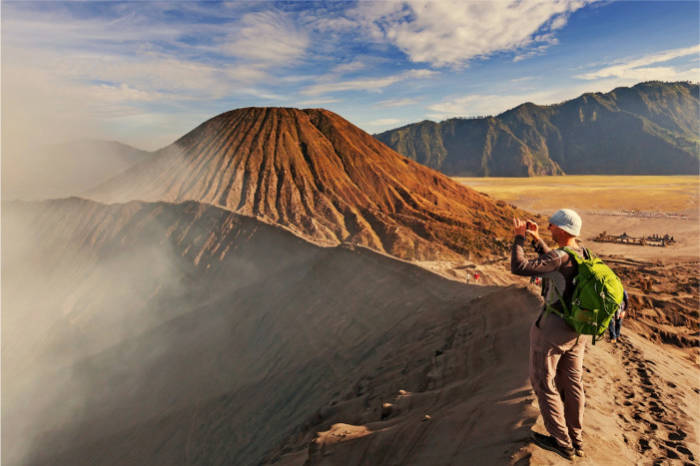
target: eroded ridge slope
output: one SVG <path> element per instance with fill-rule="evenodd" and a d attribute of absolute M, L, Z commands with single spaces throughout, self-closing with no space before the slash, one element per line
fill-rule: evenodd
<path fill-rule="evenodd" d="M 477 260 L 501 253 L 507 248 L 508 225 L 516 210 L 503 202 L 499 203 L 401 155 L 334 113 L 320 109 L 266 108 L 245 108 L 224 113 L 209 120 L 158 153 L 154 160 L 139 165 L 94 191 L 91 196 L 104 201 L 126 200 L 171 201 L 197 200 L 282 226 L 311 241 L 324 244 L 356 243 L 403 258 L 420 260 L 453 259 L 468 255 Z"/>

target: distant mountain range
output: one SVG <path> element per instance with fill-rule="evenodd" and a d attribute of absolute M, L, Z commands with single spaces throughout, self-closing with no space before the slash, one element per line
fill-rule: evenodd
<path fill-rule="evenodd" d="M 542 106 L 526 103 L 496 116 L 469 119 L 455 118 L 440 122 L 424 121 L 384 132 L 374 136 L 403 155 L 451 176 L 525 176 L 571 174 L 698 174 L 700 153 L 700 87 L 696 84 L 685 82 L 645 82 L 630 88 L 620 87 L 608 93 L 587 93 L 575 99 L 551 106 Z"/>

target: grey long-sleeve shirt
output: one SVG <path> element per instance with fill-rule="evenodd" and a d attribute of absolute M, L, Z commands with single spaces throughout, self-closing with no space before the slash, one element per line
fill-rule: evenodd
<path fill-rule="evenodd" d="M 511 272 L 516 275 L 527 276 L 542 276 L 545 280 L 543 287 L 543 294 L 547 303 L 552 304 L 558 303 L 560 294 L 567 301 L 572 295 L 574 287 L 573 280 L 577 272 L 577 265 L 566 252 L 560 249 L 550 249 L 541 239 L 537 242 L 532 242 L 539 257 L 528 260 L 525 256 L 524 248 L 525 238 L 519 234 L 514 241 L 511 252 Z M 575 246 L 574 250 L 583 256 L 583 250 Z"/>

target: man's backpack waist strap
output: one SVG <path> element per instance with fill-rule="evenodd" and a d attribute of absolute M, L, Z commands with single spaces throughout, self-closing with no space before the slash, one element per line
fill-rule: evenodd
<path fill-rule="evenodd" d="M 543 316 L 547 314 L 551 314 L 556 316 L 564 320 L 564 315 L 561 309 L 561 303 L 557 302 L 550 305 L 545 303 L 535 323 L 538 328 L 540 327 L 540 323 Z"/>

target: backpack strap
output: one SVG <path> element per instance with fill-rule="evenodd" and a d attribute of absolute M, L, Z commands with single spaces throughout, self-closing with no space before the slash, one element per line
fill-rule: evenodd
<path fill-rule="evenodd" d="M 584 254 L 584 258 L 587 260 L 590 260 L 596 258 L 596 256 L 590 252 L 591 251 L 587 248 L 583 247 L 582 248 Z"/>
<path fill-rule="evenodd" d="M 554 291 L 556 294 L 558 299 L 561 306 L 562 311 L 560 311 L 551 305 L 547 304 L 545 307 L 545 314 L 552 313 L 556 315 L 565 320 L 567 320 L 565 316 L 569 314 L 571 311 L 567 305 L 563 295 L 554 286 Z M 567 247 L 563 247 L 556 250 L 560 252 L 573 258 L 572 259 L 578 266 L 583 260 L 576 252 L 570 248 Z"/>
<path fill-rule="evenodd" d="M 584 257 L 583 258 L 575 251 L 571 248 L 567 246 L 560 248 L 560 250 L 564 251 L 575 260 L 575 261 L 578 265 L 586 259 L 590 259 L 590 252 L 585 248 L 583 248 Z"/>
<path fill-rule="evenodd" d="M 562 296 L 554 286 L 554 290 L 558 298 L 564 312 L 561 312 L 552 306 L 548 304 L 545 307 L 545 314 L 552 313 L 558 316 L 563 319 L 565 318 L 565 314 L 569 314 L 569 311 Z"/>
<path fill-rule="evenodd" d="M 548 303 L 545 307 L 545 314 L 552 313 L 558 316 L 563 319 L 565 318 L 565 315 L 569 313 L 569 309 L 565 302 L 563 295 L 559 292 L 555 286 L 552 286 L 553 289 L 556 294 L 561 306 L 562 311 L 560 311 Z M 557 253 L 562 253 L 565 255 L 569 255 L 573 253 L 573 251 L 566 251 L 566 248 L 557 249 Z M 562 258 L 565 256 L 561 256 Z"/>

